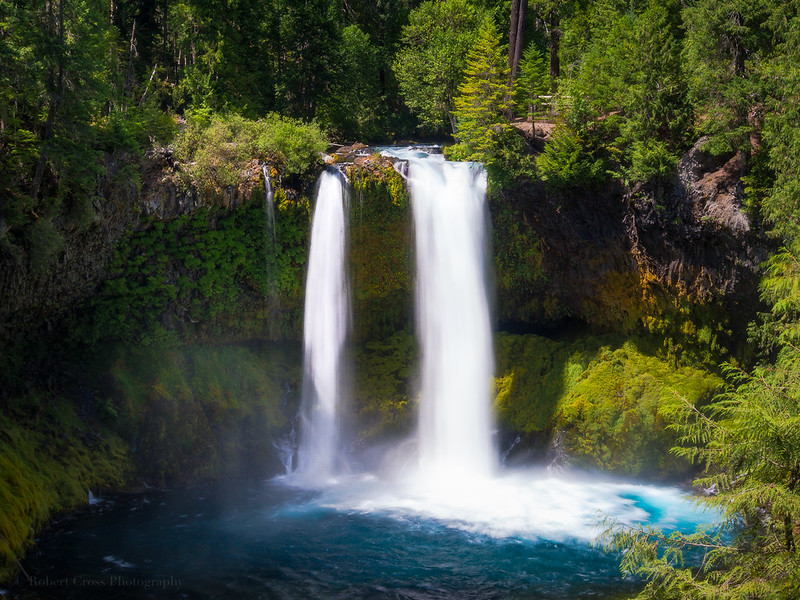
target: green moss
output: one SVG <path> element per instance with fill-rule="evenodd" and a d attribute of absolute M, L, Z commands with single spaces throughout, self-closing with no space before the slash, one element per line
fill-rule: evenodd
<path fill-rule="evenodd" d="M 730 358 L 730 348 L 735 347 L 736 331 L 730 321 L 731 309 L 725 305 L 723 296 L 712 291 L 691 293 L 681 285 L 668 285 L 641 263 L 636 271 L 621 272 L 611 271 L 598 279 L 593 293 L 584 300 L 580 309 L 581 317 L 594 326 L 613 330 L 627 335 L 643 333 L 661 339 L 661 352 L 675 363 L 680 361 L 701 364 L 711 368 Z M 701 271 L 697 278 L 699 282 L 706 277 Z M 743 338 L 741 326 L 738 338 Z"/>
<path fill-rule="evenodd" d="M 613 336 L 581 338 L 571 342 L 557 342 L 534 335 L 516 336 L 502 334 L 497 339 L 497 383 L 495 406 L 502 424 L 510 430 L 526 433 L 562 431 L 562 443 L 574 464 L 635 475 L 650 474 L 669 475 L 686 469 L 668 453 L 675 439 L 659 409 L 681 397 L 694 404 L 708 399 L 724 383 L 717 375 L 701 368 L 690 366 L 675 366 L 673 362 L 660 357 L 644 341 Z"/>
<path fill-rule="evenodd" d="M 350 263 L 355 321 L 355 338 L 359 341 L 384 338 L 408 326 L 412 295 L 411 248 L 414 242 L 411 236 L 408 192 L 402 179 L 388 160 L 372 156 L 366 163 L 351 166 L 346 170 L 352 189 L 350 217 Z"/>
<path fill-rule="evenodd" d="M 16 398 L 0 412 L 0 581 L 11 577 L 17 571 L 17 561 L 32 543 L 35 534 L 53 515 L 73 509 L 87 502 L 88 492 L 100 488 L 120 488 L 132 472 L 128 446 L 115 434 L 97 425 L 81 419 L 70 402 L 58 397 L 31 394 L 23 398 Z"/>
<path fill-rule="evenodd" d="M 257 337 L 271 339 L 299 339 L 309 223 L 309 204 L 304 198 L 289 200 L 282 189 L 275 194 L 276 228 L 274 241 L 267 230 L 263 206 L 256 201 L 231 210 L 209 209 L 168 222 L 150 220 L 123 240 L 109 269 L 109 278 L 77 318 L 72 330 L 74 339 L 81 342 L 121 341 L 143 345 L 171 342 Z"/>
<path fill-rule="evenodd" d="M 523 434 L 532 441 L 559 434 L 563 447 L 574 465 L 633 475 L 673 476 L 685 473 L 688 466 L 668 453 L 676 440 L 661 409 L 684 399 L 694 404 L 706 402 L 723 383 L 719 376 L 699 366 L 676 366 L 672 360 L 664 358 L 655 340 L 617 336 L 583 337 L 568 341 L 557 341 L 538 336 L 499 334 L 496 339 L 496 390 L 493 404 L 500 423 L 507 430 Z M 418 401 L 415 377 L 418 352 L 414 336 L 401 332 L 379 341 L 371 341 L 357 347 L 355 353 L 354 409 L 361 440 L 370 442 L 389 435 L 409 432 L 414 425 Z"/>
<path fill-rule="evenodd" d="M 417 404 L 416 391 L 413 387 L 413 370 L 417 363 L 417 348 L 414 336 L 408 333 L 400 332 L 383 340 L 370 342 L 358 348 L 355 354 L 355 380 L 354 401 L 358 426 L 361 439 L 372 441 L 384 436 L 405 432 L 412 426 Z"/>
<path fill-rule="evenodd" d="M 529 322 L 544 314 L 551 315 L 557 312 L 551 307 L 543 305 L 548 300 L 544 290 L 547 278 L 543 264 L 544 258 L 543 242 L 526 222 L 524 211 L 501 196 L 491 198 L 490 205 L 493 235 L 494 267 L 498 297 L 498 316 L 502 322 Z"/>

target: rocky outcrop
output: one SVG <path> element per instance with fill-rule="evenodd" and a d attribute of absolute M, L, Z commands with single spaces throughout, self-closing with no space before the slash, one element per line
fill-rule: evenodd
<path fill-rule="evenodd" d="M 746 159 L 741 155 L 714 156 L 703 150 L 706 139 L 702 138 L 679 162 L 676 175 L 665 189 L 653 188 L 628 192 L 627 198 L 631 207 L 628 231 L 634 251 L 660 281 L 677 288 L 698 299 L 709 299 L 716 294 L 744 300 L 752 297 L 760 263 L 766 258 L 768 248 L 764 234 L 743 209 L 744 188 L 741 179 L 746 172 Z"/>
<path fill-rule="evenodd" d="M 744 213 L 742 207 L 744 188 L 741 179 L 746 169 L 746 160 L 742 152 L 732 155 L 715 156 L 703 150 L 708 138 L 704 137 L 700 139 L 690 151 L 682 157 L 677 166 L 677 175 L 682 190 L 696 220 L 701 221 L 708 218 L 722 228 L 738 234 L 748 233 L 751 228 L 750 220 Z"/>

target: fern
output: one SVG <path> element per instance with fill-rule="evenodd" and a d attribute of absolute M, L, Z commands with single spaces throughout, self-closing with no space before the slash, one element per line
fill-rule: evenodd
<path fill-rule="evenodd" d="M 664 409 L 672 419 L 681 444 L 673 453 L 703 464 L 704 472 L 694 483 L 713 493 L 700 501 L 718 511 L 723 523 L 717 532 L 686 535 L 677 532 L 667 536 L 656 530 L 609 525 L 605 537 L 609 549 L 624 550 L 621 566 L 624 572 L 638 575 L 649 581 L 639 599 L 711 599 L 740 600 L 797 598 L 800 590 L 800 555 L 796 539 L 800 521 L 800 349 L 785 344 L 773 365 L 759 367 L 748 373 L 727 364 L 723 369 L 732 385 L 704 410 L 680 399 Z M 784 282 L 769 289 L 793 289 Z M 685 561 L 689 549 L 693 549 L 695 561 Z"/>

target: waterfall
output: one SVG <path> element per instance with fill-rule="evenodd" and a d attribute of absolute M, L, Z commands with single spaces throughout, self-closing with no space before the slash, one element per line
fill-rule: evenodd
<path fill-rule="evenodd" d="M 417 318 L 422 360 L 419 435 L 420 468 L 423 477 L 436 482 L 467 482 L 491 476 L 496 462 L 492 440 L 491 391 L 493 371 L 493 350 L 487 284 L 487 237 L 486 174 L 482 166 L 474 163 L 452 163 L 434 155 L 427 158 L 411 158 L 408 174 L 416 236 L 417 284 Z"/>
<path fill-rule="evenodd" d="M 421 478 L 450 486 L 492 477 L 497 461 L 492 439 L 491 391 L 493 371 L 493 350 L 487 286 L 487 237 L 486 172 L 479 164 L 446 162 L 441 156 L 419 154 L 409 157 L 408 177 L 416 236 L 417 281 L 417 322 L 421 351 L 421 377 L 419 431 L 419 457 Z M 297 478 L 305 484 L 322 484 L 336 474 L 343 373 L 343 353 L 349 317 L 348 288 L 345 271 L 346 253 L 346 180 L 340 172 L 331 169 L 321 176 L 313 219 L 306 290 L 304 333 L 304 376 Z"/>
<path fill-rule="evenodd" d="M 262 170 L 264 178 L 265 196 L 265 208 L 267 215 L 267 220 L 269 229 L 274 243 L 276 235 L 274 211 L 274 192 L 272 188 L 268 170 L 266 165 L 262 165 Z"/>
<path fill-rule="evenodd" d="M 344 175 L 334 169 L 322 173 L 313 215 L 306 287 L 304 322 L 304 371 L 300 445 L 298 451 L 298 469 L 296 474 L 303 482 L 313 484 L 323 483 L 334 474 L 339 441 L 338 411 L 342 389 L 343 353 L 349 318 L 349 298 L 345 266 L 346 258 L 346 207 L 347 185 Z"/>

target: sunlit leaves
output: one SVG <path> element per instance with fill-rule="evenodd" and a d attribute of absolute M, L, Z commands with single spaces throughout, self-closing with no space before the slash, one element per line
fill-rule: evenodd
<path fill-rule="evenodd" d="M 396 56 L 393 68 L 406 103 L 417 116 L 422 126 L 434 132 L 446 131 L 445 123 L 450 123 L 452 131 L 456 129 L 451 113 L 466 64 L 466 57 L 472 45 L 482 20 L 482 15 L 469 0 L 429 0 L 410 13 L 408 25 L 403 29 L 403 47 Z"/>
<path fill-rule="evenodd" d="M 697 407 L 680 399 L 664 409 L 666 416 L 675 421 L 681 444 L 674 453 L 702 464 L 705 472 L 694 483 L 710 493 L 700 501 L 718 511 L 722 521 L 721 533 L 685 535 L 680 533 L 667 535 L 655 530 L 614 526 L 606 533 L 611 548 L 624 551 L 622 565 L 624 570 L 645 577 L 649 582 L 639 598 L 712 599 L 795 598 L 800 584 L 800 556 L 797 551 L 796 528 L 800 520 L 800 351 L 792 345 L 785 345 L 774 364 L 758 367 L 749 374 L 732 365 L 725 368 L 732 387 L 707 407 Z M 684 552 L 694 548 L 693 555 L 683 564 Z"/>
<path fill-rule="evenodd" d="M 508 82 L 508 68 L 505 48 L 499 44 L 499 36 L 492 19 L 488 18 L 484 21 L 474 45 L 467 57 L 467 63 L 464 73 L 464 80 L 458 89 L 458 95 L 455 99 L 453 112 L 457 126 L 456 136 L 460 143 L 464 145 L 468 159 L 485 161 L 492 157 L 499 136 L 511 126 L 508 117 L 510 94 Z"/>

